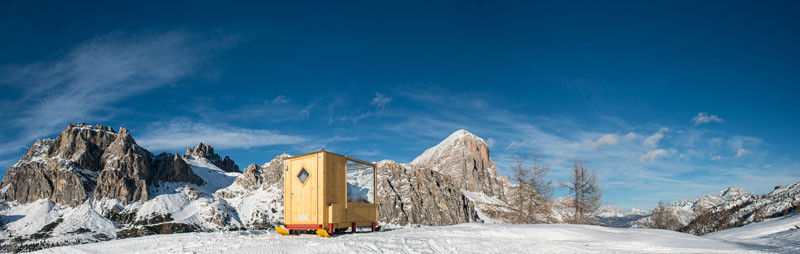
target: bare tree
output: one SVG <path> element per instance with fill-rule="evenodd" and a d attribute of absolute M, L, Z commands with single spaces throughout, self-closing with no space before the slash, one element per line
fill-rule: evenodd
<path fill-rule="evenodd" d="M 602 192 L 597 182 L 597 176 L 596 171 L 587 169 L 581 160 L 575 160 L 569 183 L 560 183 L 561 186 L 568 189 L 573 196 L 572 202 L 570 205 L 573 210 L 572 223 L 581 224 L 593 223 L 592 214 L 599 208 L 602 195 Z"/>
<path fill-rule="evenodd" d="M 652 210 L 652 214 L 650 220 L 649 227 L 654 228 L 672 230 L 678 230 L 680 226 L 678 221 L 672 211 L 668 206 L 666 201 L 660 200 L 657 206 Z"/>
<path fill-rule="evenodd" d="M 524 153 L 520 152 L 512 155 L 512 157 L 516 163 L 512 168 L 513 173 L 511 180 L 517 183 L 512 190 L 511 200 L 515 207 L 511 208 L 514 214 L 510 220 L 514 223 L 535 223 L 544 221 L 550 213 L 550 206 L 549 201 L 552 195 L 552 180 L 546 180 L 546 176 L 549 171 L 549 166 L 542 164 L 540 156 L 534 152 L 530 153 Z"/>

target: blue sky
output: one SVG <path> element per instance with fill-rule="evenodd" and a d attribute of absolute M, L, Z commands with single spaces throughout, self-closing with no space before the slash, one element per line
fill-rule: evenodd
<path fill-rule="evenodd" d="M 180 152 L 201 141 L 214 145 L 220 153 L 229 155 L 242 167 L 252 163 L 264 163 L 281 153 L 300 154 L 321 148 L 373 161 L 385 159 L 408 162 L 458 129 L 466 129 L 487 140 L 502 174 L 509 174 L 510 152 L 534 149 L 543 155 L 555 180 L 565 180 L 573 159 L 582 159 L 599 173 L 606 203 L 624 208 L 650 208 L 660 199 L 692 198 L 737 185 L 751 192 L 766 193 L 776 185 L 800 181 L 799 140 L 800 114 L 799 3 L 791 1 L 740 2 L 736 1 L 641 1 L 606 3 L 576 1 L 554 3 L 518 2 L 371 2 L 228 5 L 164 3 L 152 4 L 84 3 L 61 6 L 37 1 L 5 1 L 0 4 L 0 116 L 0 169 L 12 165 L 37 138 L 53 138 L 69 124 L 83 122 L 129 128 L 139 144 L 152 151 Z"/>

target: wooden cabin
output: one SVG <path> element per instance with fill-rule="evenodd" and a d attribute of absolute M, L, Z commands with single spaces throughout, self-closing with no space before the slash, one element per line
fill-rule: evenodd
<path fill-rule="evenodd" d="M 357 227 L 371 227 L 374 232 L 378 219 L 376 164 L 353 158 L 328 152 L 323 149 L 317 152 L 287 158 L 284 162 L 284 224 L 290 234 L 297 230 L 317 230 L 317 234 L 323 233 L 333 234 L 338 229 L 352 228 L 354 233 Z"/>

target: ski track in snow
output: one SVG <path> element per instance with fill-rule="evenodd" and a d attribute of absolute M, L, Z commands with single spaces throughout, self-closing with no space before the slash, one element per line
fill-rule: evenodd
<path fill-rule="evenodd" d="M 315 235 L 280 236 L 273 231 L 255 231 L 177 234 L 171 235 L 159 235 L 45 249 L 37 253 L 245 253 L 373 253 L 377 252 L 386 253 L 762 253 L 775 251 L 763 246 L 751 245 L 663 230 L 636 228 L 611 228 L 598 226 L 557 224 L 517 225 L 483 224 L 472 223 L 437 227 L 402 228 L 373 233 L 344 234 L 330 238 L 321 238 Z"/>

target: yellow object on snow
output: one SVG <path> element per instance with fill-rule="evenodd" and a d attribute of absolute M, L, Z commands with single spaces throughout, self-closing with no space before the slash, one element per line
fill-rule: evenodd
<path fill-rule="evenodd" d="M 316 234 L 321 237 L 327 237 L 325 238 L 331 237 L 329 233 L 326 230 L 322 229 L 318 229 L 317 231 L 316 229 Z"/>
<path fill-rule="evenodd" d="M 289 235 L 289 232 L 284 228 L 279 226 L 274 229 L 280 234 L 283 235 Z"/>

